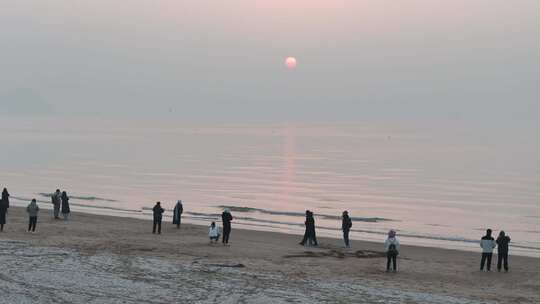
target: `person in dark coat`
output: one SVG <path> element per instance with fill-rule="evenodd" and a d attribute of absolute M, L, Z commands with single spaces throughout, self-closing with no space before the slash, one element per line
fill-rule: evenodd
<path fill-rule="evenodd" d="M 173 212 L 173 224 L 177 225 L 177 229 L 180 229 L 181 222 L 181 218 L 183 211 L 183 206 L 181 200 L 178 200 Z"/>
<path fill-rule="evenodd" d="M 223 232 L 222 242 L 224 245 L 228 244 L 229 238 L 231 231 L 231 222 L 233 218 L 228 208 L 227 208 L 222 212 Z"/>
<path fill-rule="evenodd" d="M 496 241 L 497 245 L 498 253 L 498 258 L 497 269 L 500 273 L 503 262 L 504 262 L 504 267 L 506 273 L 509 269 L 508 264 L 508 260 L 509 244 L 511 240 L 509 236 L 506 235 L 504 231 L 501 231 Z"/>
<path fill-rule="evenodd" d="M 8 202 L 6 201 L 2 198 L 1 200 L 0 198 L 0 232 L 2 232 L 6 223 L 6 216 L 9 206 Z M 8 195 L 9 197 L 9 194 Z"/>
<path fill-rule="evenodd" d="M 342 225 L 343 237 L 345 245 L 348 248 L 350 248 L 349 235 L 350 230 L 352 226 L 352 221 L 348 214 L 348 211 L 343 211 L 342 218 Z"/>
<path fill-rule="evenodd" d="M 310 246 L 318 246 L 318 243 L 316 237 L 315 223 L 314 216 L 313 212 L 310 211 L 308 216 L 306 225 L 308 232 L 308 241 Z"/>
<path fill-rule="evenodd" d="M 151 233 L 155 234 L 156 232 L 156 226 L 158 234 L 161 234 L 161 230 L 162 216 L 164 211 L 165 210 L 161 207 L 160 202 L 157 202 L 155 206 L 153 208 L 153 232 Z"/>
<path fill-rule="evenodd" d="M 4 203 L 5 205 L 6 203 L 6 208 L 7 208 L 11 207 L 9 205 L 9 199 L 10 195 L 7 189 L 8 188 L 4 188 L 2 192 L 2 196 L 1 198 Z"/>
<path fill-rule="evenodd" d="M 310 212 L 310 210 L 306 210 L 305 214 L 306 218 L 304 223 L 305 225 L 305 232 L 303 238 L 299 244 L 303 246 L 305 245 L 307 241 L 309 236 L 308 227 L 308 219 Z"/>
<path fill-rule="evenodd" d="M 70 213 L 69 198 L 66 192 L 67 191 L 63 191 L 61 195 L 61 212 L 63 216 L 64 220 L 68 220 L 68 217 Z"/>
<path fill-rule="evenodd" d="M 51 195 L 51 201 L 53 205 L 53 209 L 54 219 L 60 219 L 59 215 L 61 206 L 61 199 L 62 195 L 59 189 L 57 189 L 56 192 Z"/>

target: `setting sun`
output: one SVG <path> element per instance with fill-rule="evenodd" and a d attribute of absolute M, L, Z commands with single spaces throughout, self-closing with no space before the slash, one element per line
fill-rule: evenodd
<path fill-rule="evenodd" d="M 295 69 L 297 66 L 297 62 L 296 58 L 292 57 L 287 57 L 285 61 L 285 64 L 288 69 Z"/>

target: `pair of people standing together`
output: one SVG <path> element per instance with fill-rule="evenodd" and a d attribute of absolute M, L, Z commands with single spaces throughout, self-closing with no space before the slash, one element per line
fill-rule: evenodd
<path fill-rule="evenodd" d="M 498 255 L 497 270 L 500 272 L 503 266 L 507 273 L 509 269 L 508 262 L 508 258 L 509 244 L 511 240 L 504 231 L 500 231 L 499 236 L 496 240 L 492 237 L 492 230 L 487 228 L 486 235 L 481 238 L 480 245 L 482 249 L 482 255 L 480 267 L 480 271 L 483 271 L 486 265 L 487 271 L 491 271 L 491 269 L 493 250 L 497 247 L 498 251 Z"/>
<path fill-rule="evenodd" d="M 305 229 L 305 233 L 302 241 L 298 244 L 303 245 L 308 244 L 311 246 L 317 246 L 318 244 L 316 237 L 315 224 L 314 213 L 309 210 L 306 210 Z M 350 249 L 349 233 L 352 226 L 352 220 L 349 216 L 347 211 L 343 211 L 342 216 L 342 223 L 343 239 L 346 247 Z"/>
<path fill-rule="evenodd" d="M 299 244 L 302 245 L 308 244 L 311 246 L 318 246 L 318 243 L 316 237 L 315 225 L 314 214 L 310 210 L 306 210 L 305 229 L 305 233 L 303 237 L 303 238 Z"/>
<path fill-rule="evenodd" d="M 156 232 L 161 235 L 162 218 L 165 210 L 161 207 L 161 203 L 157 202 L 155 206 L 153 208 L 153 229 L 152 233 L 155 234 Z M 178 200 L 173 211 L 173 222 L 177 227 L 177 229 L 180 229 L 181 225 L 181 218 L 183 211 L 183 206 L 182 201 Z"/>
<path fill-rule="evenodd" d="M 60 219 L 59 215 L 61 211 L 64 220 L 68 219 L 70 213 L 69 198 L 65 190 L 62 192 L 58 189 L 52 194 L 51 199 L 53 206 L 53 210 L 54 218 L 56 219 Z"/>
<path fill-rule="evenodd" d="M 229 209 L 227 207 L 221 215 L 222 219 L 223 227 L 223 234 L 222 241 L 224 245 L 228 244 L 231 231 L 231 223 L 233 219 Z M 155 234 L 156 232 L 161 235 L 161 230 L 163 214 L 165 211 L 161 206 L 161 202 L 157 202 L 153 209 L 153 228 L 152 233 Z M 181 218 L 183 211 L 183 206 L 181 201 L 179 200 L 175 206 L 173 213 L 173 224 L 177 225 L 177 228 L 180 229 L 181 222 Z M 209 231 L 209 236 L 211 240 L 216 242 L 220 236 L 219 229 L 213 221 Z"/>

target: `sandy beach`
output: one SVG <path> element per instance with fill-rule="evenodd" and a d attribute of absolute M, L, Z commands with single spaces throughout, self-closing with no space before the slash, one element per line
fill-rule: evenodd
<path fill-rule="evenodd" d="M 540 261 L 535 258 L 511 256 L 509 273 L 497 273 L 494 264 L 492 273 L 479 272 L 479 253 L 409 246 L 403 245 L 399 254 L 399 273 L 386 273 L 381 243 L 353 241 L 351 250 L 343 248 L 341 240 L 321 237 L 319 248 L 298 246 L 299 236 L 285 234 L 235 229 L 234 224 L 229 247 L 210 245 L 207 238 L 207 227 L 185 224 L 178 230 L 170 223 L 164 223 L 162 235 L 152 235 L 151 222 L 144 220 L 73 213 L 70 221 L 52 220 L 49 210 L 43 210 L 38 220 L 37 234 L 26 233 L 27 219 L 23 209 L 11 207 L 8 216 L 8 224 L 0 237 L 0 303 L 261 303 L 537 303 L 540 296 Z"/>

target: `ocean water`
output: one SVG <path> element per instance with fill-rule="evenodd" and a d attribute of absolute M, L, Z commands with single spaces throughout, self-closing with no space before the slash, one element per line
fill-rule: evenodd
<path fill-rule="evenodd" d="M 403 243 L 478 251 L 477 241 L 487 228 L 506 231 L 512 238 L 513 254 L 540 256 L 540 141 L 535 130 L 511 130 L 482 128 L 426 127 L 407 125 L 381 125 L 354 123 L 186 123 L 174 121 L 142 122 L 109 121 L 94 119 L 1 119 L 0 124 L 0 184 L 9 188 L 15 205 L 24 205 L 32 198 L 37 198 L 44 207 L 50 205 L 48 195 L 57 188 L 65 189 L 70 194 L 73 209 L 93 213 L 150 218 L 150 209 L 157 200 L 170 210 L 179 198 L 184 202 L 186 221 L 205 225 L 217 218 L 225 206 L 232 209 L 235 227 L 303 234 L 303 214 L 307 208 L 315 212 L 319 235 L 340 237 L 340 214 L 347 209 L 353 218 L 352 239 L 383 241 L 388 229 L 397 229 Z"/>

